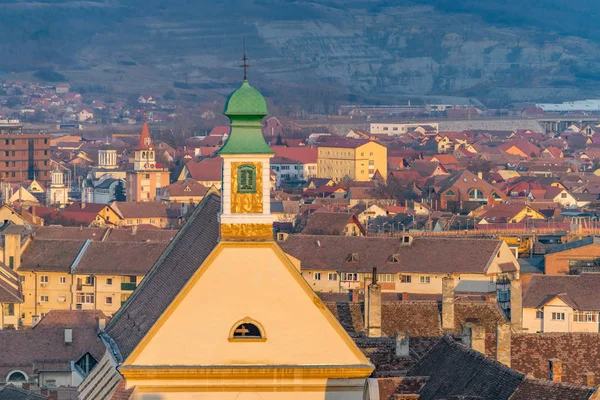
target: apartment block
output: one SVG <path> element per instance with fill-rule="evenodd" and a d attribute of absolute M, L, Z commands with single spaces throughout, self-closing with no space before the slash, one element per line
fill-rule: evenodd
<path fill-rule="evenodd" d="M 22 125 L 5 124 L 0 126 L 0 172 L 6 182 L 16 183 L 35 179 L 41 183 L 45 184 L 50 182 L 50 134 L 24 133 Z"/>
<path fill-rule="evenodd" d="M 370 181 L 378 170 L 382 177 L 387 177 L 387 148 L 376 141 L 356 139 L 350 139 L 346 140 L 340 139 L 338 140 L 331 140 L 319 145 L 318 152 L 317 174 L 319 178 L 329 178 L 337 182 L 345 180 L 364 181 Z"/>

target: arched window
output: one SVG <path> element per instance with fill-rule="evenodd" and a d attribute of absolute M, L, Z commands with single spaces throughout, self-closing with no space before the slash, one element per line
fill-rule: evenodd
<path fill-rule="evenodd" d="M 19 371 L 14 371 L 10 373 L 9 374 L 7 378 L 7 382 L 23 382 L 27 380 L 27 377 L 23 372 Z"/>
<path fill-rule="evenodd" d="M 248 317 L 247 317 L 242 320 L 237 322 L 232 328 L 229 335 L 229 341 L 265 341 L 266 339 L 265 333 L 260 323 Z"/>
<path fill-rule="evenodd" d="M 472 189 L 469 193 L 469 200 L 483 200 L 484 198 L 483 192 L 481 190 L 477 189 Z"/>
<path fill-rule="evenodd" d="M 454 196 L 455 194 L 452 190 L 448 190 L 445 194 L 447 195 L 445 196 Z"/>
<path fill-rule="evenodd" d="M 146 153 L 144 152 L 142 152 L 142 158 L 145 158 L 146 157 Z"/>
<path fill-rule="evenodd" d="M 256 193 L 256 167 L 248 164 L 245 164 L 238 167 L 238 193 Z"/>

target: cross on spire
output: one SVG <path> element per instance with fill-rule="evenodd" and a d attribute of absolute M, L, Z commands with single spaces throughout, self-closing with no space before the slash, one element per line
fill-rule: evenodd
<path fill-rule="evenodd" d="M 244 74 L 244 78 L 243 76 L 244 81 L 247 80 L 247 68 L 251 67 L 249 66 L 252 66 L 247 63 L 248 59 L 246 55 L 245 34 L 243 37 L 243 56 L 241 60 L 243 61 L 243 64 L 239 66 L 241 67 L 239 68 L 243 68 Z"/>

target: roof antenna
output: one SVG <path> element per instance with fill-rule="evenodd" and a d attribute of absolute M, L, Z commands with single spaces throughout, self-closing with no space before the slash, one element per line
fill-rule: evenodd
<path fill-rule="evenodd" d="M 246 53 L 245 35 L 243 35 L 243 56 L 241 60 L 243 61 L 243 64 L 239 66 L 242 68 L 243 68 L 244 73 L 244 77 L 243 78 L 245 82 L 247 79 L 247 68 L 249 68 L 251 66 L 247 63 L 248 59 Z"/>

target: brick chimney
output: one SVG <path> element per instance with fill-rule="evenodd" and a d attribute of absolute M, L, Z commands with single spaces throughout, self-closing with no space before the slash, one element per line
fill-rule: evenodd
<path fill-rule="evenodd" d="M 368 300 L 365 304 L 365 315 L 367 322 L 367 337 L 381 337 L 381 287 L 377 281 L 377 269 L 373 268 L 372 282 L 368 287 L 367 294 Z"/>
<path fill-rule="evenodd" d="M 359 290 L 357 289 L 350 289 L 349 296 L 350 294 L 350 299 L 352 303 L 358 303 L 359 301 Z"/>
<path fill-rule="evenodd" d="M 511 325 L 513 332 L 517 333 L 522 331 L 523 321 L 522 298 L 522 285 L 519 277 L 517 276 L 512 279 L 510 283 L 510 304 L 511 308 L 510 313 Z"/>
<path fill-rule="evenodd" d="M 442 278 L 442 329 L 453 331 L 455 326 L 454 319 L 454 294 L 455 282 L 453 277 L 451 275 Z"/>
<path fill-rule="evenodd" d="M 485 329 L 483 326 L 472 323 L 465 323 L 462 328 L 462 343 L 466 346 L 472 349 L 481 353 L 485 354 Z"/>
<path fill-rule="evenodd" d="M 554 382 L 561 382 L 562 380 L 562 361 L 556 358 L 553 358 L 549 360 L 549 377 L 548 379 Z"/>
<path fill-rule="evenodd" d="M 585 372 L 583 375 L 583 385 L 586 386 L 591 387 L 595 387 L 595 373 L 591 372 Z"/>
<path fill-rule="evenodd" d="M 409 339 L 409 334 L 406 332 L 395 332 L 395 342 L 396 348 L 395 346 L 396 357 L 400 358 L 404 358 L 409 357 L 410 344 Z"/>
<path fill-rule="evenodd" d="M 509 323 L 497 323 L 496 338 L 496 360 L 510 368 L 511 366 L 511 328 Z"/>

